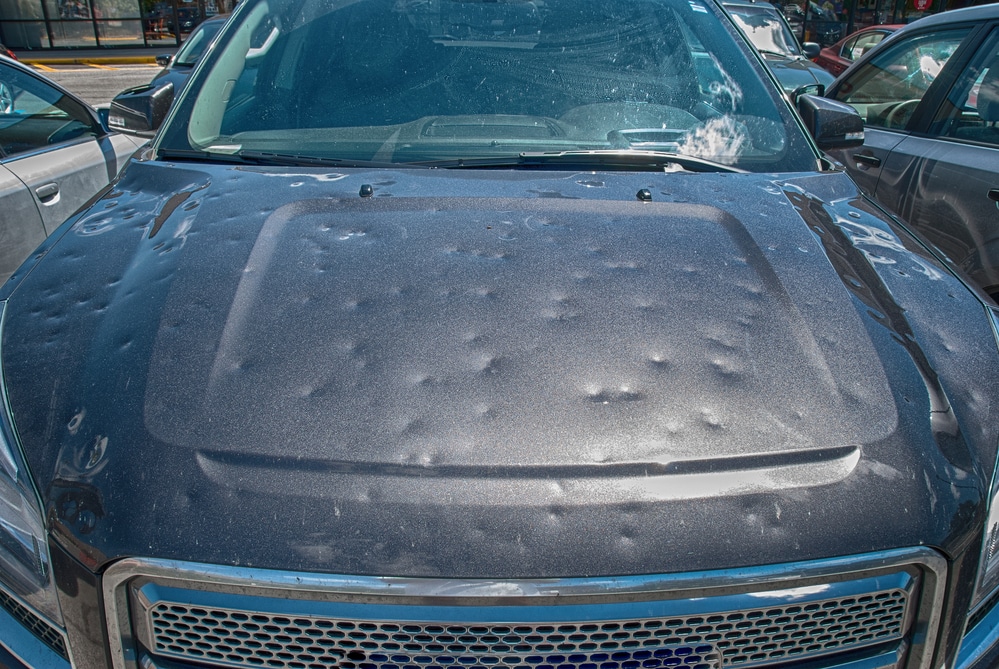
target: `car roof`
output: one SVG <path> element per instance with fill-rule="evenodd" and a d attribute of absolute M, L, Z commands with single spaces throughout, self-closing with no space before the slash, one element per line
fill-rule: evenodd
<path fill-rule="evenodd" d="M 999 4 L 988 4 L 950 10 L 925 17 L 903 27 L 907 30 L 915 28 L 969 21 L 968 22 L 987 20 L 999 18 Z"/>

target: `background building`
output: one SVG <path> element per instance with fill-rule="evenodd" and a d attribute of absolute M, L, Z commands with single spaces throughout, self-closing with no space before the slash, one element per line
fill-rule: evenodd
<path fill-rule="evenodd" d="M 231 10 L 232 0 L 0 0 L 0 42 L 15 50 L 113 47 L 132 47 L 178 45 L 203 18 Z"/>

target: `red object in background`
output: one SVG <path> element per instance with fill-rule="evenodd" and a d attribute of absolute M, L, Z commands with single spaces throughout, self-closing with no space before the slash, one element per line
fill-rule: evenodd
<path fill-rule="evenodd" d="M 1 43 L 0 44 L 0 54 L 8 57 L 14 60 L 18 60 L 15 54 Z"/>
<path fill-rule="evenodd" d="M 835 76 L 837 76 L 848 68 L 855 59 L 896 30 L 903 26 L 899 24 L 871 26 L 861 29 L 842 39 L 838 42 L 821 50 L 819 55 L 812 60 L 817 63 Z"/>
<path fill-rule="evenodd" d="M 932 0 L 914 0 L 914 6 L 917 11 L 925 11 L 929 9 L 932 4 Z"/>

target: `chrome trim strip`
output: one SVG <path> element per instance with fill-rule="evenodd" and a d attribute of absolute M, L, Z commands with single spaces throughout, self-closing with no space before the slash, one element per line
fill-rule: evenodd
<path fill-rule="evenodd" d="M 138 665 L 131 632 L 127 582 L 140 576 L 177 582 L 190 589 L 237 594 L 282 597 L 293 591 L 305 599 L 312 597 L 359 603 L 398 603 L 404 597 L 410 604 L 425 604 L 513 606 L 597 602 L 603 601 L 634 602 L 655 599 L 682 599 L 689 595 L 736 595 L 764 591 L 785 590 L 793 596 L 795 589 L 815 584 L 852 580 L 874 571 L 891 571 L 909 566 L 922 568 L 921 591 L 913 609 L 930 617 L 917 621 L 926 634 L 921 643 L 911 649 L 921 661 L 910 669 L 930 669 L 943 603 L 947 564 L 945 558 L 931 548 L 919 547 L 811 562 L 800 562 L 771 566 L 677 574 L 583 578 L 488 580 L 331 575 L 184 563 L 179 561 L 131 558 L 115 563 L 103 574 L 102 585 L 108 624 L 108 636 L 114 669 L 135 669 Z"/>

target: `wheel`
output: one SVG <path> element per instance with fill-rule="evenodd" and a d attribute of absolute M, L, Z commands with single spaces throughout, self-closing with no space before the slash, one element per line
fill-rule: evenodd
<path fill-rule="evenodd" d="M 4 82 L 0 80 L 0 113 L 5 114 L 9 114 L 13 112 L 14 106 L 14 97 L 11 88 Z"/>
<path fill-rule="evenodd" d="M 914 99 L 900 102 L 891 109 L 886 117 L 886 127 L 896 129 L 903 129 L 906 125 L 915 109 L 921 100 Z"/>

